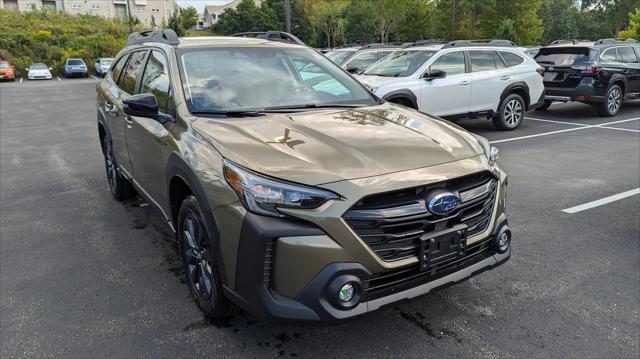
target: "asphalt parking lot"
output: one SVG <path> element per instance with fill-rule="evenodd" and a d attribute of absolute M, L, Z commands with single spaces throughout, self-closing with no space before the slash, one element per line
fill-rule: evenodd
<path fill-rule="evenodd" d="M 546 112 L 531 112 L 528 120 L 515 132 L 496 132 L 488 120 L 465 120 L 457 123 L 492 140 L 500 150 L 500 164 L 509 174 L 508 216 L 514 235 L 513 255 L 505 265 L 456 285 L 337 326 L 268 324 L 241 313 L 225 323 L 207 323 L 190 300 L 171 232 L 153 211 L 137 200 L 124 204 L 116 203 L 109 193 L 97 136 L 95 106 L 95 79 L 0 83 L 0 357 L 166 357 L 223 356 L 344 357 L 639 357 L 640 325 L 640 194 L 572 213 L 562 211 L 640 187 L 640 102 L 628 102 L 615 118 L 599 118 L 591 107 L 579 104 L 555 104 Z"/>

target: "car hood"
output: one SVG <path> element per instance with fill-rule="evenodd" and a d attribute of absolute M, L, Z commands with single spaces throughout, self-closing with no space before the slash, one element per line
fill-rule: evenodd
<path fill-rule="evenodd" d="M 193 123 L 194 128 L 206 138 L 225 158 L 255 171 L 275 177 L 306 184 L 315 185 L 349 179 L 361 178 L 431 166 L 481 155 L 484 151 L 473 135 L 443 120 L 386 103 L 382 105 L 353 109 L 323 110 L 234 119 L 197 118 Z"/>
<path fill-rule="evenodd" d="M 356 79 L 362 83 L 372 88 L 377 88 L 381 86 L 397 82 L 403 81 L 404 78 L 392 77 L 377 76 L 371 75 L 356 75 Z"/>

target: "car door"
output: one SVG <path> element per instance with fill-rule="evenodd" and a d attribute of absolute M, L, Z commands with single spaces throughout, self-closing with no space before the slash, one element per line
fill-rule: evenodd
<path fill-rule="evenodd" d="M 121 102 L 124 97 L 128 95 L 120 89 L 120 81 L 128 63 L 130 54 L 126 54 L 119 59 L 113 66 L 109 75 L 109 80 L 106 82 L 107 86 L 104 97 L 101 104 L 105 114 L 105 118 L 110 134 L 113 151 L 116 163 L 122 168 L 130 173 L 131 167 L 126 147 L 124 115 L 122 108 Z"/>
<path fill-rule="evenodd" d="M 509 70 L 495 51 L 491 50 L 479 50 L 471 49 L 467 51 L 469 60 L 471 75 L 471 92 L 469 108 L 469 112 L 497 111 L 502 93 L 511 82 L 511 75 Z"/>
<path fill-rule="evenodd" d="M 175 123 L 170 121 L 161 124 L 158 120 L 146 117 L 130 116 L 126 131 L 127 146 L 132 163 L 134 176 L 148 196 L 158 203 L 166 203 L 166 195 L 165 166 L 171 153 L 172 139 L 170 132 Z M 157 97 L 160 113 L 169 115 L 175 118 L 175 104 L 172 96 L 167 57 L 161 50 L 152 50 L 149 55 L 140 80 L 139 93 L 151 93 Z"/>
<path fill-rule="evenodd" d="M 420 111 L 440 116 L 463 114 L 468 112 L 469 100 L 471 92 L 471 78 L 466 68 L 464 51 L 460 50 L 444 53 L 436 58 L 421 77 L 419 107 Z M 435 70 L 444 71 L 445 77 L 429 79 L 427 75 Z"/>
<path fill-rule="evenodd" d="M 640 92 L 640 65 L 639 60 L 634 52 L 633 48 L 629 46 L 618 47 L 622 62 L 625 66 L 624 73 L 627 80 L 627 93 L 633 93 Z"/>

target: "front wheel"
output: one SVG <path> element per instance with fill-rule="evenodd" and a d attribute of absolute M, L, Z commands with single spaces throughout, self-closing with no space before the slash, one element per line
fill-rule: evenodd
<path fill-rule="evenodd" d="M 524 118 L 525 110 L 525 105 L 521 96 L 517 94 L 513 93 L 504 98 L 500 104 L 498 109 L 498 113 L 492 118 L 495 129 L 496 128 L 503 131 L 513 130 L 520 126 Z"/>
<path fill-rule="evenodd" d="M 224 296 L 219 268 L 215 259 L 214 247 L 205 226 L 203 214 L 195 196 L 188 196 L 182 203 L 178 217 L 178 237 L 180 253 L 182 258 L 189 288 L 194 300 L 207 319 L 214 320 L 224 319 L 234 313 L 235 306 Z"/>
<path fill-rule="evenodd" d="M 622 107 L 623 94 L 622 88 L 618 85 L 613 84 L 607 92 L 605 102 L 597 105 L 599 115 L 602 117 L 612 117 L 616 115 Z"/>

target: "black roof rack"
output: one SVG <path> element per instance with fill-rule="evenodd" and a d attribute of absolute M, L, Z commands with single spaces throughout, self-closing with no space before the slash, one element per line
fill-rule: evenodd
<path fill-rule="evenodd" d="M 509 40 L 494 39 L 492 40 L 457 40 L 446 43 L 443 47 L 443 49 L 454 47 L 463 47 L 484 46 L 509 47 L 516 47 L 517 45 L 513 42 Z"/>
<path fill-rule="evenodd" d="M 170 29 L 166 29 L 156 28 L 154 29 L 150 29 L 139 32 L 135 32 L 130 34 L 127 39 L 126 46 L 127 46 L 149 42 L 159 42 L 168 44 L 173 45 L 178 45 L 180 41 L 176 33 Z"/>
<path fill-rule="evenodd" d="M 273 31 L 259 32 L 249 32 L 237 33 L 230 36 L 236 37 L 257 38 L 274 41 L 293 43 L 306 46 L 307 45 L 298 38 L 292 34 L 285 32 L 271 30 Z"/>
<path fill-rule="evenodd" d="M 559 39 L 550 43 L 550 45 L 554 45 L 561 44 L 570 43 L 575 45 L 575 44 L 583 42 L 591 42 L 591 40 L 583 39 Z"/>
<path fill-rule="evenodd" d="M 381 43 L 370 43 L 372 44 L 367 44 L 360 47 L 360 50 L 365 49 L 385 48 L 392 47 L 398 47 L 401 45 L 390 43 L 385 43 L 387 44 Z"/>
<path fill-rule="evenodd" d="M 426 39 L 422 40 L 418 40 L 414 42 L 410 42 L 402 44 L 402 48 L 414 47 L 419 46 L 423 46 L 440 44 L 444 44 L 447 42 L 446 41 L 439 39 Z"/>
<path fill-rule="evenodd" d="M 595 45 L 614 44 L 618 43 L 623 42 L 640 43 L 638 40 L 632 39 L 611 38 L 606 38 L 604 39 L 600 39 L 595 42 Z"/>

